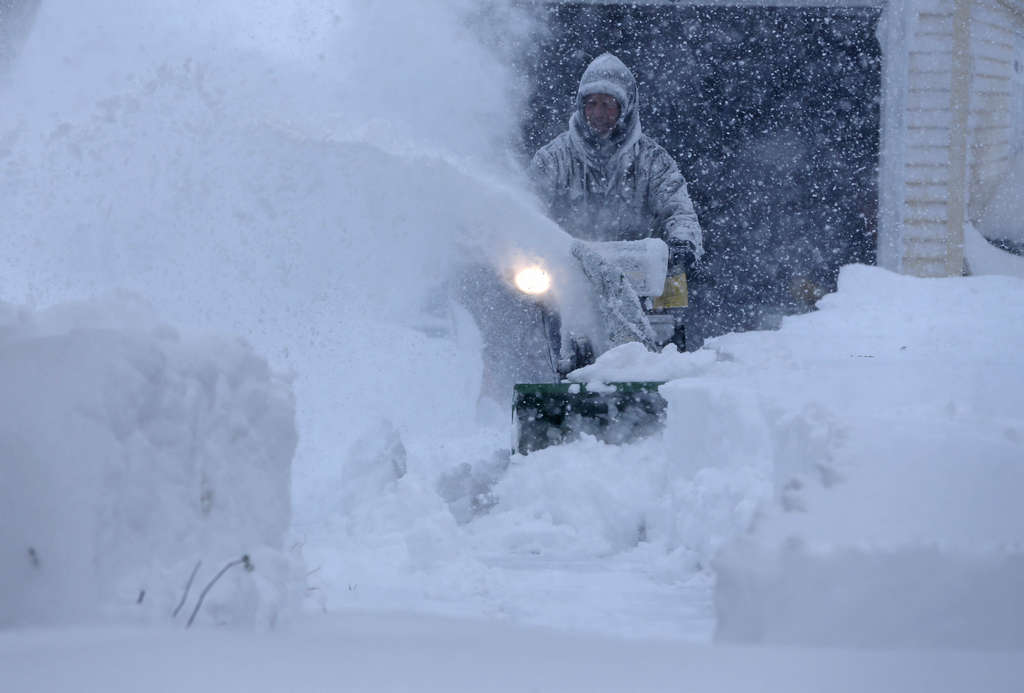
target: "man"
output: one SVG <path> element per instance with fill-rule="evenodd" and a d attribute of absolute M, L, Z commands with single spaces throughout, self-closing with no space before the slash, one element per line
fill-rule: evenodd
<path fill-rule="evenodd" d="M 568 129 L 538 151 L 531 162 L 530 174 L 538 193 L 552 218 L 574 237 L 591 241 L 634 240 L 650 237 L 662 238 L 668 245 L 670 252 L 669 274 L 674 275 L 690 269 L 703 253 L 702 233 L 683 178 L 669 152 L 641 132 L 638 108 L 639 96 L 635 79 L 628 67 L 612 54 L 606 53 L 593 60 L 583 74 Z"/>

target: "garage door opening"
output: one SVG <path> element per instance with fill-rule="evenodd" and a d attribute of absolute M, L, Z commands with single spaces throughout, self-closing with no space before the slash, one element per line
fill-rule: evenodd
<path fill-rule="evenodd" d="M 784 315 L 810 310 L 818 297 L 834 289 L 839 267 L 850 262 L 875 263 L 881 50 L 875 32 L 881 11 L 876 8 L 785 8 L 553 3 L 538 10 L 550 31 L 524 54 L 524 68 L 532 78 L 533 90 L 522 129 L 526 158 L 566 128 L 579 78 L 590 59 L 608 50 L 632 68 L 640 86 L 642 128 L 674 156 L 686 179 L 705 234 L 706 262 L 691 284 L 692 314 L 688 329 L 692 349 L 707 337 L 731 331 L 775 327 Z"/>

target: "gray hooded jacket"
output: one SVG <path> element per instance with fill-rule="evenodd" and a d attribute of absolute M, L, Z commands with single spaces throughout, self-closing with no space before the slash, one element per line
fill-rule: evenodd
<path fill-rule="evenodd" d="M 641 132 L 638 108 L 639 97 L 635 79 L 628 67 L 612 54 L 605 53 L 594 60 L 583 74 L 568 129 L 538 151 L 531 162 L 530 174 L 538 193 L 553 219 L 574 237 L 590 241 L 630 240 L 657 237 L 667 241 L 688 241 L 693 244 L 698 260 L 703 253 L 702 233 L 683 178 L 669 152 Z M 620 118 L 609 136 L 602 138 L 589 127 L 583 112 L 584 97 L 596 93 L 610 94 L 620 103 Z"/>

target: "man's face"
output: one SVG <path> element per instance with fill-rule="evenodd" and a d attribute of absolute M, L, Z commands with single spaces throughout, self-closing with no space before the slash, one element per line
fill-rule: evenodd
<path fill-rule="evenodd" d="M 617 101 L 613 96 L 606 94 L 592 94 L 585 97 L 583 102 L 584 114 L 589 125 L 598 135 L 605 136 L 611 132 L 618 120 L 620 113 L 620 107 Z"/>

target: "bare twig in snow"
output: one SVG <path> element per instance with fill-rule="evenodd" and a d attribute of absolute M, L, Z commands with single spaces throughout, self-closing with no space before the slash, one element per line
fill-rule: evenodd
<path fill-rule="evenodd" d="M 194 579 L 201 565 L 201 559 L 195 565 L 187 582 L 182 596 L 180 601 L 172 613 L 172 618 L 175 618 L 185 603 Z"/>
<path fill-rule="evenodd" d="M 249 573 L 255 568 L 247 554 L 238 559 L 230 562 L 223 567 L 206 586 L 200 594 L 195 607 L 186 625 L 186 629 L 191 626 L 200 609 L 206 595 L 213 586 L 228 570 L 236 565 L 242 564 Z"/>

